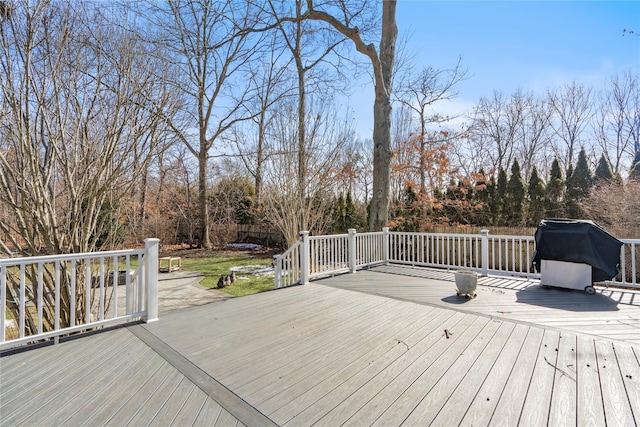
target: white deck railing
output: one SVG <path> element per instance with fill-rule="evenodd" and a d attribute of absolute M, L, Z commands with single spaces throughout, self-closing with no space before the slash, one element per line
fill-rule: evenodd
<path fill-rule="evenodd" d="M 293 245 L 281 255 L 274 256 L 274 272 L 275 288 L 285 287 L 300 283 L 301 274 L 300 261 L 300 249 L 302 245 L 300 240 Z"/>
<path fill-rule="evenodd" d="M 157 291 L 158 277 L 158 239 L 145 239 L 145 248 L 141 249 L 75 254 L 0 259 L 0 307 L 7 311 L 0 318 L 0 349 L 62 336 L 112 324 L 143 319 L 150 322 L 158 319 Z M 10 312 L 12 319 L 6 319 Z"/>
<path fill-rule="evenodd" d="M 640 288 L 640 239 L 620 239 L 625 244 L 621 249 L 620 273 L 612 282 L 620 285 Z"/>
<path fill-rule="evenodd" d="M 301 232 L 299 241 L 283 255 L 274 257 L 276 287 L 307 283 L 311 278 L 349 272 L 375 265 L 394 264 L 452 269 L 462 269 L 475 270 L 484 276 L 493 275 L 539 278 L 540 274 L 534 268 L 532 262 L 535 250 L 534 236 L 489 235 L 488 230 L 482 230 L 481 234 L 457 234 L 392 232 L 385 228 L 382 232 L 360 233 L 350 230 L 348 234 L 325 236 L 309 236 L 308 232 Z M 640 288 L 640 252 L 640 239 L 623 239 L 624 245 L 621 249 L 620 273 L 610 284 Z"/>

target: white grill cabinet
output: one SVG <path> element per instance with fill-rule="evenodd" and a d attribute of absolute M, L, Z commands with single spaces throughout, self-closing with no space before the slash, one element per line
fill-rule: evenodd
<path fill-rule="evenodd" d="M 583 290 L 589 293 L 594 293 L 593 283 L 613 279 L 619 271 L 621 241 L 617 239 L 592 221 L 565 219 L 546 219 L 540 222 L 535 234 L 536 249 L 534 254 L 533 263 L 535 267 L 541 274 L 541 285 Z"/>

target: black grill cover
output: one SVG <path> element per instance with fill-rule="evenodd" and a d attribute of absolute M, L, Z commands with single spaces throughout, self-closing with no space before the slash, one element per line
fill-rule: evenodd
<path fill-rule="evenodd" d="M 542 259 L 581 263 L 592 265 L 592 281 L 597 282 L 611 279 L 619 273 L 620 249 L 624 243 L 614 237 L 592 221 L 565 219 L 546 219 L 541 221 L 535 233 L 536 248 L 533 261 L 539 271 Z"/>

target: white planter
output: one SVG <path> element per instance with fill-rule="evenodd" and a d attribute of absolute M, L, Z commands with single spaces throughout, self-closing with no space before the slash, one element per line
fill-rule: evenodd
<path fill-rule="evenodd" d="M 455 277 L 456 285 L 458 290 L 457 295 L 464 295 L 472 297 L 475 297 L 475 292 L 477 285 L 477 276 L 476 272 L 467 270 L 463 270 L 455 272 Z"/>

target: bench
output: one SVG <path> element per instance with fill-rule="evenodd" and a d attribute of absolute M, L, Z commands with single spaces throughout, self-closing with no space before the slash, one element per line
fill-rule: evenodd
<path fill-rule="evenodd" d="M 159 272 L 168 272 L 177 271 L 181 270 L 181 257 L 160 257 L 159 260 Z M 163 261 L 167 265 L 163 266 Z"/>

